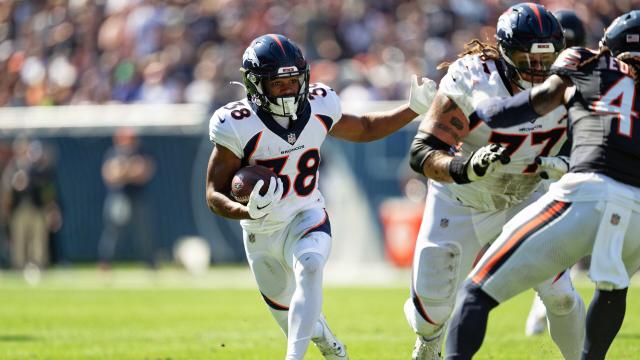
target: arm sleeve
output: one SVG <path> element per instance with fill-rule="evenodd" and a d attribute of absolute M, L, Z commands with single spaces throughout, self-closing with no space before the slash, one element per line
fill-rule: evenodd
<path fill-rule="evenodd" d="M 217 145 L 223 146 L 231 151 L 239 158 L 243 158 L 243 148 L 240 140 L 232 124 L 234 120 L 226 116 L 222 109 L 218 109 L 212 116 L 209 122 L 209 137 L 211 142 Z"/>

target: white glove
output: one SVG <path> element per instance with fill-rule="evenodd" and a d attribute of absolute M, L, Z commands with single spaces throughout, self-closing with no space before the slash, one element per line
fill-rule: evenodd
<path fill-rule="evenodd" d="M 432 80 L 422 76 L 422 84 L 418 84 L 418 76 L 414 74 L 411 79 L 411 86 L 409 104 L 409 108 L 418 114 L 423 114 L 427 112 L 437 92 L 437 84 Z"/>
<path fill-rule="evenodd" d="M 538 157 L 536 158 L 536 162 L 539 166 L 541 172 L 539 173 L 541 178 L 545 179 L 549 179 L 555 181 L 561 178 L 565 174 L 569 171 L 570 162 L 569 161 L 569 157 L 560 155 L 562 156 Z"/>
<path fill-rule="evenodd" d="M 502 97 L 500 93 L 501 86 L 500 85 L 501 79 L 497 71 L 492 73 L 488 80 L 483 77 L 487 74 L 483 70 L 479 72 L 469 70 L 462 72 L 462 85 L 461 87 L 470 100 L 473 108 L 476 109 L 478 105 L 489 98 Z"/>
<path fill-rule="evenodd" d="M 259 193 L 264 183 L 264 180 L 259 180 L 255 185 L 250 195 L 247 205 L 249 215 L 253 219 L 259 219 L 269 214 L 280 200 L 283 193 L 283 186 L 281 178 L 271 177 L 268 189 L 264 196 Z"/>
<path fill-rule="evenodd" d="M 506 148 L 498 144 L 488 144 L 475 151 L 470 155 L 466 165 L 468 180 L 476 181 L 493 172 L 501 166 L 510 162 L 510 156 L 505 152 Z"/>

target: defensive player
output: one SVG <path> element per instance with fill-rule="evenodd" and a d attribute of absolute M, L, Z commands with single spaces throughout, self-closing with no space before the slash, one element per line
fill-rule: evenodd
<path fill-rule="evenodd" d="M 470 270 L 482 247 L 496 239 L 506 221 L 536 199 L 534 192 L 540 185 L 542 170 L 551 175 L 558 173 L 556 166 L 566 164 L 556 156 L 566 138 L 565 109 L 559 107 L 536 122 L 493 130 L 471 115 L 476 104 L 489 96 L 509 96 L 544 80 L 552 63 L 565 45 L 562 30 L 553 15 L 540 5 L 525 3 L 513 6 L 499 18 L 497 29 L 498 48 L 475 40 L 471 42 L 463 56 L 450 65 L 431 107 L 420 127 L 411 149 L 411 164 L 413 169 L 431 179 L 422 223 L 414 255 L 411 294 L 404 307 L 408 322 L 418 335 L 413 353 L 413 359 L 440 359 L 442 331 L 452 311 L 460 284 Z M 567 359 L 578 359 L 584 333 L 584 304 L 573 288 L 568 272 L 558 271 L 557 275 L 539 284 L 536 288 L 548 310 L 551 336 Z M 459 143 L 456 155 L 449 150 Z M 542 165 L 535 163 L 540 156 Z M 508 156 L 511 162 L 503 164 Z"/>
<path fill-rule="evenodd" d="M 286 360 L 302 359 L 311 339 L 327 359 L 347 359 L 347 353 L 342 343 L 335 338 L 321 313 L 323 267 L 329 255 L 332 241 L 328 215 L 324 208 L 324 199 L 318 188 L 318 169 L 320 165 L 320 148 L 327 135 L 355 142 L 372 141 L 391 134 L 427 110 L 435 93 L 435 83 L 429 80 L 420 86 L 414 76 L 410 103 L 385 113 L 373 113 L 357 116 L 342 113 L 339 96 L 329 87 L 319 83 L 309 85 L 310 69 L 298 46 L 282 35 L 268 34 L 256 38 L 245 51 L 241 70 L 248 98 L 220 107 L 210 119 L 210 137 L 214 145 L 208 166 L 206 198 L 211 211 L 221 216 L 241 220 L 244 244 L 248 261 L 262 295 L 272 314 L 287 336 L 288 342 Z M 257 164 L 271 168 L 279 178 L 271 178 L 267 193 L 261 197 L 258 191 L 264 182 L 257 183 L 246 205 L 234 201 L 229 195 L 231 179 L 240 167 Z"/>
<path fill-rule="evenodd" d="M 470 359 L 482 344 L 489 311 L 510 298 L 572 264 L 587 254 L 592 255 L 589 276 L 597 285 L 587 318 L 587 327 L 582 359 L 604 359 L 608 349 L 619 329 L 624 317 L 629 278 L 640 265 L 640 185 L 640 127 L 633 124 L 638 121 L 640 78 L 640 10 L 635 10 L 619 17 L 607 28 L 598 52 L 582 48 L 571 48 L 562 53 L 551 69 L 554 74 L 540 86 L 498 102 L 489 100 L 478 108 L 478 115 L 492 126 L 502 126 L 519 121 L 531 121 L 563 104 L 568 110 L 572 143 L 570 172 L 550 187 L 549 192 L 511 220 L 465 281 L 464 299 L 453 315 L 447 345 L 447 359 Z"/>

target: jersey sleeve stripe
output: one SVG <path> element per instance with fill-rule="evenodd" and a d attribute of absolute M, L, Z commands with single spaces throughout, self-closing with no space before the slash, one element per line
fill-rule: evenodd
<path fill-rule="evenodd" d="M 258 145 L 261 139 L 263 132 L 261 131 L 255 135 L 248 141 L 243 150 L 242 166 L 247 166 L 249 163 L 250 158 L 252 157 L 258 147 Z"/>
<path fill-rule="evenodd" d="M 327 133 L 329 132 L 333 123 L 333 121 L 330 116 L 316 114 L 315 117 L 320 121 L 327 131 Z"/>
<path fill-rule="evenodd" d="M 486 260 L 484 266 L 473 275 L 472 280 L 476 284 L 481 285 L 505 263 L 509 258 L 524 242 L 538 231 L 563 214 L 569 207 L 572 203 L 557 201 L 553 201 L 548 205 L 537 215 L 532 219 L 517 229 L 490 258 Z"/>

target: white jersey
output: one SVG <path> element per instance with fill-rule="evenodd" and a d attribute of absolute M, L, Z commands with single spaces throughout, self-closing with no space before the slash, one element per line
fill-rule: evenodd
<path fill-rule="evenodd" d="M 302 115 L 294 121 L 289 129 L 282 128 L 269 114 L 259 117 L 247 99 L 230 103 L 218 109 L 210 118 L 209 133 L 211 141 L 230 150 L 242 161 L 242 166 L 261 165 L 272 169 L 282 181 L 284 188 L 283 198 L 267 217 L 256 220 L 241 220 L 241 225 L 247 232 L 268 233 L 283 228 L 300 211 L 316 207 L 324 207 L 324 199 L 318 188 L 318 169 L 320 165 L 320 148 L 327 134 L 342 117 L 342 112 L 339 98 L 333 89 L 323 84 L 310 84 L 309 105 Z"/>
<path fill-rule="evenodd" d="M 539 118 L 535 122 L 504 128 L 492 129 L 480 120 L 470 121 L 469 126 L 470 131 L 459 148 L 460 153 L 467 157 L 474 151 L 490 143 L 502 144 L 511 158 L 510 163 L 501 167 L 481 180 L 466 184 L 446 184 L 457 199 L 467 205 L 477 209 L 489 211 L 503 209 L 513 206 L 528 198 L 541 182 L 535 160 L 536 156 L 550 156 L 557 155 L 567 138 L 566 129 L 566 111 L 563 105 L 553 111 Z M 468 55 L 457 60 L 449 66 L 448 72 L 441 81 L 439 89 L 455 102 L 468 118 L 474 110 L 470 96 L 470 89 L 477 85 L 478 80 L 487 82 L 494 72 L 498 72 L 502 80 L 497 84 L 499 96 L 508 98 L 511 94 L 505 85 L 508 81 L 502 69 L 496 67 L 503 67 L 492 60 L 482 61 L 478 55 Z M 468 71 L 474 72 L 470 83 L 462 73 Z"/>

